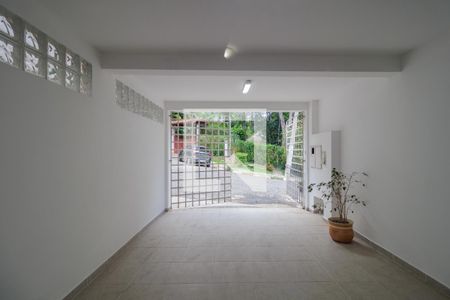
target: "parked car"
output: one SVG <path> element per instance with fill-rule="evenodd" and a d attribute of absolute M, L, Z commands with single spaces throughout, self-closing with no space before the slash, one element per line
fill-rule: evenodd
<path fill-rule="evenodd" d="M 204 146 L 200 146 L 194 145 L 196 146 L 187 146 L 182 150 L 180 151 L 179 156 L 179 161 L 183 162 L 192 163 L 200 165 L 205 165 L 208 167 L 210 167 L 212 159 L 212 155 L 210 150 L 206 147 Z"/>

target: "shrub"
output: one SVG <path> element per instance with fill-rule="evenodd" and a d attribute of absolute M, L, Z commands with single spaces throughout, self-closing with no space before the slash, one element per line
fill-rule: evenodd
<path fill-rule="evenodd" d="M 241 162 L 245 164 L 246 163 L 248 162 L 247 157 L 248 159 L 248 155 L 247 153 L 237 152 L 235 154 L 237 159 Z"/>
<path fill-rule="evenodd" d="M 261 157 L 264 153 L 264 145 L 258 144 L 255 146 L 253 142 L 249 141 L 235 140 L 234 142 L 233 149 L 237 156 L 237 153 L 243 153 L 247 154 L 246 162 L 254 164 L 255 160 L 260 162 L 264 160 L 264 157 Z M 265 150 L 266 156 L 265 160 L 267 165 L 271 164 L 273 168 L 284 170 L 286 161 L 286 152 L 284 148 L 277 145 L 267 144 Z M 257 156 L 255 159 L 255 154 Z"/>

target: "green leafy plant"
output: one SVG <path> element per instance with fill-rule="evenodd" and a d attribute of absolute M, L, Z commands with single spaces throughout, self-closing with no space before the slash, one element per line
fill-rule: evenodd
<path fill-rule="evenodd" d="M 354 205 L 361 205 L 366 206 L 366 202 L 361 200 L 353 191 L 357 186 L 366 187 L 366 183 L 362 180 L 368 176 L 366 172 L 354 172 L 349 175 L 344 174 L 344 173 L 333 168 L 331 176 L 331 180 L 327 182 L 313 183 L 308 186 L 308 191 L 311 192 L 315 189 L 320 192 L 322 192 L 322 197 L 324 200 L 332 202 L 332 208 L 339 216 L 338 222 L 343 223 L 348 223 L 348 212 L 354 212 L 352 209 Z"/>
<path fill-rule="evenodd" d="M 248 155 L 247 153 L 237 152 L 235 154 L 237 159 L 242 163 L 245 164 L 248 162 L 247 157 L 248 159 Z"/>

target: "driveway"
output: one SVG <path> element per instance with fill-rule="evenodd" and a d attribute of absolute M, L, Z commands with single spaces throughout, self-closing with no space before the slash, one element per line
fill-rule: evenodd
<path fill-rule="evenodd" d="M 286 181 L 279 179 L 274 179 L 259 175 L 243 173 L 238 173 L 232 172 L 232 202 L 243 204 L 266 206 L 268 205 L 273 206 L 290 206 L 297 207 L 297 202 L 293 200 L 286 195 Z"/>
<path fill-rule="evenodd" d="M 182 163 L 179 164 L 175 157 L 173 158 L 172 165 L 173 178 L 178 178 L 181 180 L 177 182 L 172 182 L 172 203 L 175 207 L 198 206 L 215 204 L 224 205 L 230 204 L 230 202 L 223 203 L 224 198 L 228 198 L 230 193 L 228 181 L 224 176 L 230 176 L 228 170 L 224 170 L 224 165 L 218 165 L 214 164 L 210 167 L 198 166 Z M 286 195 L 286 181 L 279 179 L 274 179 L 260 174 L 231 172 L 231 195 L 232 203 L 241 205 L 264 206 L 287 206 L 296 207 L 298 203 Z M 203 200 L 202 195 L 208 192 L 208 198 L 211 197 L 217 200 Z"/>

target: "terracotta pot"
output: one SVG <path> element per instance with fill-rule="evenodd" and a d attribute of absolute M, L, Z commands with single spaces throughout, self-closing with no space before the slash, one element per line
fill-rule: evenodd
<path fill-rule="evenodd" d="M 353 221 L 349 220 L 348 219 L 348 223 L 344 223 L 336 222 L 340 219 L 338 218 L 333 217 L 328 219 L 329 223 L 329 233 L 332 239 L 337 242 L 344 243 L 351 243 L 353 239 L 354 235 L 353 228 Z"/>

